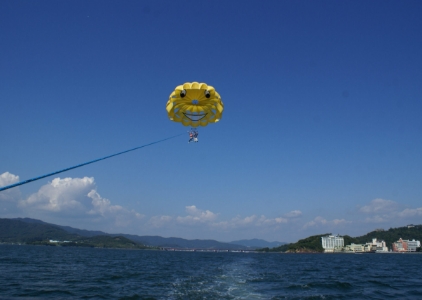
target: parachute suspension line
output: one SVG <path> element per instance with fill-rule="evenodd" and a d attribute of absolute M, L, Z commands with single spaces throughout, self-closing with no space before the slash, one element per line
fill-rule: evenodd
<path fill-rule="evenodd" d="M 150 143 L 137 147 L 124 151 L 114 154 L 97 159 L 90 161 L 74 166 L 67 168 L 54 172 L 37 177 L 23 181 L 10 185 L 4 187 L 0 187 L 0 192 L 8 189 L 22 185 L 28 183 L 44 178 L 77 168 L 93 163 L 110 158 L 116 156 L 129 152 L 155 144 L 171 139 L 172 139 L 185 134 L 186 133 L 184 133 L 173 136 Z"/>

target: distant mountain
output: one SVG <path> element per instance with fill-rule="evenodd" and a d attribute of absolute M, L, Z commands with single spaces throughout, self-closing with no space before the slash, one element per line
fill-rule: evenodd
<path fill-rule="evenodd" d="M 270 252 L 323 252 L 324 249 L 322 248 L 321 237 L 329 234 L 323 234 L 321 235 L 316 235 L 308 237 L 304 239 L 302 239 L 295 243 L 286 244 L 275 248 L 269 249 L 267 248 L 263 251 Z"/>
<path fill-rule="evenodd" d="M 13 220 L 18 220 L 26 223 L 52 226 L 54 228 L 63 230 L 68 234 L 72 234 L 84 237 L 93 237 L 101 235 L 112 236 L 119 236 L 124 237 L 134 242 L 143 244 L 148 246 L 159 247 L 182 248 L 212 249 L 219 250 L 217 249 L 234 250 L 245 250 L 249 249 L 247 246 L 235 244 L 236 243 L 225 243 L 212 240 L 199 240 L 201 239 L 190 240 L 174 237 L 166 238 L 158 236 L 142 236 L 127 234 L 111 234 L 100 231 L 96 231 L 84 230 L 71 227 L 47 223 L 40 220 L 25 218 L 10 219 Z"/>
<path fill-rule="evenodd" d="M 85 230 L 73 228 L 69 226 L 64 226 L 48 223 L 40 220 L 28 218 L 16 218 L 11 220 L 18 220 L 22 221 L 26 223 L 31 223 L 48 225 L 57 227 L 62 229 L 69 233 L 74 234 L 85 237 L 91 237 L 101 235 L 108 235 L 107 233 L 100 231 L 95 231 Z"/>
<path fill-rule="evenodd" d="M 7 243 L 22 243 L 36 245 L 61 246 L 64 247 L 89 247 L 112 248 L 137 249 L 143 249 L 148 247 L 121 236 L 112 236 L 102 235 L 91 237 L 82 237 L 76 234 L 70 233 L 65 230 L 60 228 L 56 225 L 46 223 L 38 220 L 30 219 L 0 219 L 0 242 Z"/>
<path fill-rule="evenodd" d="M 138 242 L 148 245 L 162 247 L 187 248 L 213 249 L 238 250 L 245 250 L 248 248 L 244 246 L 228 243 L 220 242 L 213 240 L 203 240 L 197 239 L 193 240 L 189 240 L 181 238 L 169 237 L 171 238 L 166 238 L 158 236 L 141 236 L 126 234 L 118 234 L 132 240 Z"/>
<path fill-rule="evenodd" d="M 64 230 L 55 226 L 46 223 L 34 222 L 26 222 L 21 220 L 13 219 L 0 219 L 0 242 L 16 242 L 20 243 L 29 242 L 39 241 L 51 239 L 64 240 L 73 240 L 77 238 L 77 236 L 67 232 Z"/>
<path fill-rule="evenodd" d="M 276 241 L 270 242 L 260 239 L 242 239 L 244 240 L 239 240 L 230 242 L 230 244 L 242 245 L 243 246 L 251 248 L 256 248 L 254 249 L 260 248 L 264 248 L 266 247 L 271 248 L 280 246 L 288 243 L 283 242 L 280 242 Z"/>

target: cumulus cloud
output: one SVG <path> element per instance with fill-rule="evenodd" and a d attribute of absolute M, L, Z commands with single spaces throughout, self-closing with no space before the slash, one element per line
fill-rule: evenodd
<path fill-rule="evenodd" d="M 177 222 L 184 224 L 185 224 L 208 223 L 213 221 L 217 218 L 218 214 L 216 214 L 208 210 L 204 211 L 200 209 L 199 209 L 194 205 L 190 206 L 186 206 L 186 212 L 188 215 L 184 217 L 180 217 L 180 216 L 176 218 Z"/>
<path fill-rule="evenodd" d="M 261 216 L 257 221 L 255 224 L 257 226 L 268 226 L 280 224 L 289 222 L 288 221 L 288 219 L 281 217 L 271 218 L 267 218 L 263 215 L 261 215 Z"/>
<path fill-rule="evenodd" d="M 6 172 L 0 175 L 0 187 L 8 186 L 8 185 L 19 182 L 19 176 L 12 174 L 8 172 Z"/>
<path fill-rule="evenodd" d="M 407 222 L 412 222 L 412 218 L 422 216 L 422 208 L 408 208 L 400 211 L 399 204 L 391 200 L 386 200 L 378 198 L 371 201 L 369 204 L 362 207 L 358 210 L 361 212 L 368 215 L 365 220 L 366 222 L 371 223 L 381 223 L 402 222 L 404 218 Z"/>
<path fill-rule="evenodd" d="M 252 216 L 249 216 L 242 218 L 239 216 L 232 218 L 230 223 L 232 227 L 242 227 L 256 224 L 258 222 L 263 223 L 261 222 L 265 221 L 265 216 L 261 216 L 261 218 L 257 219 L 259 218 L 255 215 L 250 215 Z"/>
<path fill-rule="evenodd" d="M 290 212 L 285 214 L 284 217 L 289 218 L 297 218 L 302 216 L 302 212 L 299 210 L 294 210 Z"/>
<path fill-rule="evenodd" d="M 268 218 L 263 215 L 237 216 L 227 220 L 218 220 L 219 214 L 206 209 L 200 209 L 195 205 L 185 206 L 186 216 L 153 216 L 144 222 L 144 215 L 133 210 L 129 210 L 120 205 L 113 204 L 111 200 L 101 196 L 97 189 L 94 177 L 85 177 L 81 178 L 55 178 L 50 182 L 44 185 L 36 192 L 24 199 L 18 197 L 13 205 L 18 204 L 20 210 L 25 216 L 40 218 L 48 222 L 59 219 L 68 224 L 76 219 L 81 227 L 91 224 L 100 229 L 122 227 L 137 223 L 140 229 L 141 224 L 145 224 L 150 228 L 177 228 L 177 226 L 198 225 L 212 229 L 231 230 L 252 228 L 271 229 L 277 229 L 280 225 L 285 224 L 301 216 L 302 212 L 298 210 L 294 210 L 274 218 Z M 7 185 L 19 181 L 19 177 L 9 173 L 3 173 L 0 178 L 0 184 Z M 142 218 L 143 223 L 139 222 Z"/>
<path fill-rule="evenodd" d="M 97 215 L 101 216 L 107 219 L 114 219 L 115 225 L 118 227 L 126 227 L 134 221 L 142 219 L 145 216 L 133 210 L 129 210 L 119 205 L 112 205 L 110 200 L 101 197 L 99 193 L 95 190 L 91 190 L 87 196 L 92 199 L 91 203 L 92 207 L 88 214 Z"/>
<path fill-rule="evenodd" d="M 116 205 L 111 205 L 111 204 L 110 200 L 101 197 L 97 191 L 93 190 L 91 190 L 87 195 L 88 197 L 92 199 L 92 209 L 87 213 L 92 214 L 97 214 L 103 216 L 104 216 L 108 213 L 113 213 L 118 212 L 124 210 L 122 206 Z"/>
<path fill-rule="evenodd" d="M 397 214 L 399 215 L 399 216 L 403 218 L 414 217 L 418 216 L 422 216 L 422 207 L 418 208 L 412 209 L 405 209 Z"/>
<path fill-rule="evenodd" d="M 20 192 L 18 187 L 16 187 L 0 192 L 0 201 L 7 201 L 11 202 L 14 201 L 18 201 L 20 198 Z M 0 187 L 2 187 L 10 185 L 19 182 L 19 176 L 12 174 L 8 172 L 6 172 L 0 175 Z"/>
<path fill-rule="evenodd" d="M 154 216 L 149 219 L 148 224 L 149 225 L 152 227 L 157 228 L 163 227 L 171 223 L 169 222 L 173 221 L 173 217 L 164 215 L 162 216 Z"/>
<path fill-rule="evenodd" d="M 55 178 L 49 183 L 41 187 L 37 192 L 32 194 L 25 200 L 21 200 L 19 204 L 21 208 L 34 214 L 41 212 L 48 216 L 58 216 L 69 219 L 76 218 L 79 220 L 83 219 L 88 222 L 109 224 L 115 227 L 125 227 L 134 222 L 143 218 L 144 216 L 133 210 L 129 210 L 119 205 L 112 205 L 110 200 L 100 196 L 96 189 L 96 185 L 93 177 L 86 177 L 82 178 Z"/>
<path fill-rule="evenodd" d="M 398 207 L 397 203 L 391 200 L 386 200 L 379 198 L 372 200 L 369 204 L 360 208 L 360 212 L 367 213 L 367 214 L 372 213 L 387 213 L 395 211 Z"/>
<path fill-rule="evenodd" d="M 88 193 L 95 188 L 94 178 L 85 177 L 83 178 L 63 178 L 65 179 L 55 178 L 49 183 L 41 187 L 39 191 L 29 196 L 27 200 L 22 200 L 20 204 L 23 207 L 30 207 L 33 209 L 38 209 L 53 212 L 63 212 L 66 214 L 70 214 L 79 213 L 87 210 L 90 202 L 91 202 L 88 196 Z"/>
<path fill-rule="evenodd" d="M 272 218 L 268 218 L 263 215 L 252 215 L 243 217 L 239 216 L 236 216 L 228 220 L 218 220 L 220 213 L 215 213 L 209 210 L 203 210 L 194 205 L 185 206 L 186 216 L 179 216 L 175 217 L 167 216 L 154 216 L 149 219 L 148 224 L 149 225 L 154 228 L 182 225 L 199 225 L 206 226 L 211 229 L 229 230 L 233 229 L 250 228 L 270 228 L 277 229 L 281 224 L 285 224 L 289 222 L 293 219 L 301 216 L 302 212 L 298 210 L 292 211 L 283 215 L 283 216 Z"/>
<path fill-rule="evenodd" d="M 416 208 L 405 208 L 407 209 L 400 208 L 400 205 L 394 201 L 390 200 L 386 200 L 378 198 L 373 200 L 367 205 L 363 206 L 358 211 L 367 215 L 364 221 L 368 223 L 389 223 L 390 225 L 395 222 L 398 226 L 404 222 L 410 223 L 413 222 L 417 222 L 420 220 L 418 218 L 422 216 L 422 207 Z"/>
<path fill-rule="evenodd" d="M 263 215 L 259 216 L 255 215 L 244 217 L 237 216 L 228 221 L 215 222 L 211 224 L 213 227 L 227 230 L 232 229 L 261 227 L 266 227 L 270 228 L 272 227 L 275 229 L 279 228 L 279 225 L 283 224 L 288 223 L 289 219 L 281 217 L 272 218 L 268 218 Z"/>
<path fill-rule="evenodd" d="M 317 217 L 313 220 L 309 222 L 305 223 L 304 228 L 312 227 L 316 225 L 322 224 L 326 224 L 327 222 L 327 220 L 319 216 Z"/>
<path fill-rule="evenodd" d="M 0 212 L 2 216 L 14 217 L 18 216 L 39 217 L 48 222 L 60 220 L 72 226 L 69 222 L 78 220 L 77 227 L 86 228 L 91 226 L 95 229 L 104 230 L 121 230 L 118 228 L 131 226 L 132 228 L 156 230 L 158 234 L 162 234 L 162 230 L 169 230 L 176 233 L 186 232 L 186 226 L 190 226 L 193 232 L 197 229 L 202 231 L 208 229 L 219 234 L 240 231 L 256 234 L 260 234 L 271 231 L 279 233 L 282 228 L 294 228 L 288 224 L 296 223 L 298 229 L 303 213 L 299 210 L 295 210 L 270 218 L 263 215 L 236 216 L 222 219 L 220 214 L 206 209 L 200 209 L 195 205 L 185 206 L 185 215 L 175 216 L 164 215 L 151 217 L 147 219 L 141 214 L 135 211 L 116 204 L 100 195 L 93 177 L 84 177 L 82 178 L 56 178 L 44 185 L 36 192 L 23 199 L 18 187 L 0 193 Z M 364 220 L 368 223 L 395 222 L 417 222 L 422 215 L 422 207 L 404 209 L 395 201 L 376 198 L 358 209 L 362 216 L 361 224 Z M 330 229 L 352 223 L 342 218 L 327 220 L 320 215 L 303 225 L 302 229 L 323 228 Z M 6 172 L 0 175 L 0 186 L 5 186 L 19 182 L 19 176 Z"/>
<path fill-rule="evenodd" d="M 391 215 L 386 214 L 382 215 L 374 215 L 370 217 L 365 218 L 365 222 L 370 223 L 384 223 L 390 221 L 393 216 Z"/>
<path fill-rule="evenodd" d="M 0 192 L 0 212 L 1 216 L 6 217 L 15 217 L 19 216 L 19 209 L 17 206 L 17 204 L 21 198 L 21 193 L 18 186 L 10 189 L 8 189 Z M 4 172 L 6 173 L 0 174 L 0 187 L 7 186 L 19 182 L 19 176 L 12 174 L 8 172 Z"/>
<path fill-rule="evenodd" d="M 303 228 L 305 229 L 307 228 L 321 226 L 336 226 L 351 223 L 351 221 L 347 221 L 344 219 L 335 219 L 330 221 L 320 216 L 318 216 L 311 221 L 304 224 Z"/>

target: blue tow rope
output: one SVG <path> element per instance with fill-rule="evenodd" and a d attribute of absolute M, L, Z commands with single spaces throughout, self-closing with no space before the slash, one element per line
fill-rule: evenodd
<path fill-rule="evenodd" d="M 60 173 L 87 165 L 93 163 L 113 157 L 119 155 L 132 151 L 149 146 L 155 144 L 183 135 L 184 133 L 177 135 L 163 139 L 131 149 L 114 154 L 97 159 L 77 165 L 51 173 L 30 179 L 23 181 L 10 185 L 4 187 L 0 187 L 0 192 L 8 189 L 28 183 Z"/>

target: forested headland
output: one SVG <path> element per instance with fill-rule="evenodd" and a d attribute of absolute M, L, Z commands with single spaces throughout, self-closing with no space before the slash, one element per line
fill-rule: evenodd
<path fill-rule="evenodd" d="M 351 237 L 347 235 L 343 235 L 344 241 L 344 245 L 350 245 L 351 243 L 360 244 L 364 244 L 368 242 L 372 242 L 373 237 L 379 240 L 384 240 L 390 249 L 392 244 L 401 238 L 404 240 L 417 240 L 422 241 L 422 225 L 415 225 L 413 226 L 408 226 L 395 228 L 391 228 L 387 230 L 375 230 L 359 237 Z M 327 233 L 325 234 L 315 235 L 302 239 L 295 243 L 286 244 L 275 248 L 264 248 L 259 250 L 263 252 L 270 252 L 315 253 L 319 253 L 324 251 L 321 241 L 321 237 L 329 235 L 332 233 Z"/>

